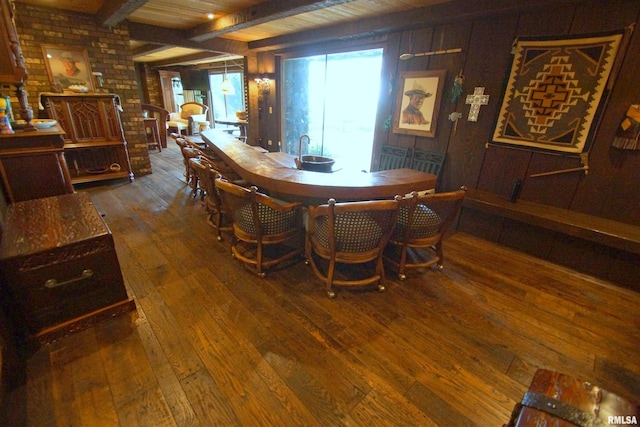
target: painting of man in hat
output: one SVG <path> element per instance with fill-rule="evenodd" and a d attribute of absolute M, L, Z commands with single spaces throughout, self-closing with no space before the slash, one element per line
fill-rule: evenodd
<path fill-rule="evenodd" d="M 443 87 L 446 76 L 446 70 L 428 70 L 424 71 L 406 71 L 400 73 L 394 110 L 393 127 L 394 133 L 402 133 L 411 135 L 431 137 L 435 136 L 435 130 L 437 122 L 438 112 Z"/>
<path fill-rule="evenodd" d="M 409 96 L 409 103 L 402 113 L 402 123 L 413 125 L 428 125 L 430 122 L 426 120 L 421 110 L 424 103 L 425 98 L 433 96 L 432 94 L 425 91 L 424 87 L 417 80 L 413 82 L 413 87 L 409 90 L 405 91 L 405 96 Z"/>
<path fill-rule="evenodd" d="M 78 61 L 73 56 L 70 52 L 66 51 L 61 54 L 60 59 L 64 68 L 64 76 L 69 77 L 74 77 L 78 76 L 81 72 L 80 68 L 78 68 L 77 63 Z"/>
<path fill-rule="evenodd" d="M 55 86 L 59 89 L 65 89 L 77 87 L 85 87 L 89 90 L 93 90 L 90 65 L 87 53 L 85 49 L 71 47 L 43 45 L 43 50 L 48 72 L 53 86 Z"/>

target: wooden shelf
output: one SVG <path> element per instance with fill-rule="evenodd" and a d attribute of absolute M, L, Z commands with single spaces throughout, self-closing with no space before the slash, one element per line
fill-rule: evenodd
<path fill-rule="evenodd" d="M 82 173 L 77 176 L 72 176 L 71 180 L 73 184 L 78 184 L 98 181 L 110 179 L 114 179 L 129 178 L 129 173 L 125 171 L 124 172 L 107 172 L 99 174 L 94 174 Z"/>
<path fill-rule="evenodd" d="M 633 253 L 640 254 L 640 227 L 574 211 L 522 200 L 512 203 L 507 199 L 494 194 L 477 190 L 469 190 L 462 205 L 466 208 L 478 210 L 502 217 L 525 223 L 618 249 Z"/>

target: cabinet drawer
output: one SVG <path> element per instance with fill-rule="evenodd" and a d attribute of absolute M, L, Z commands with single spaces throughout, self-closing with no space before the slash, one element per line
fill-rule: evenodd
<path fill-rule="evenodd" d="M 31 265 L 30 260 L 14 260 L 3 266 L 7 280 L 7 290 L 11 295 L 14 305 L 13 312 L 31 335 L 44 329 L 70 320 L 127 299 L 127 294 L 124 285 L 115 251 L 114 250 L 96 252 L 85 256 L 68 256 L 68 261 L 41 266 Z"/>

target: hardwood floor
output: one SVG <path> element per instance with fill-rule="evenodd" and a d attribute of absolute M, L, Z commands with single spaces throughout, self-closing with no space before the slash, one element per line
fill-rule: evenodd
<path fill-rule="evenodd" d="M 640 294 L 461 233 L 453 234 L 445 242 L 445 271 L 412 272 L 402 283 L 389 271 L 386 292 L 338 290 L 336 300 L 328 299 L 322 286 L 304 262 L 260 279 L 231 257 L 227 244 L 216 241 L 213 229 L 205 222 L 204 206 L 190 196 L 184 180 L 182 159 L 172 140 L 168 149 L 151 154 L 154 173 L 133 181 L 85 188 L 111 228 L 129 293 L 137 301 L 137 314 L 115 318 L 41 348 L 28 358 L 25 383 L 12 392 L 8 425 L 47 426 L 344 426 L 499 426 L 508 421 L 513 405 L 522 398 L 537 368 L 548 368 L 586 379 L 629 399 L 640 397 Z"/>

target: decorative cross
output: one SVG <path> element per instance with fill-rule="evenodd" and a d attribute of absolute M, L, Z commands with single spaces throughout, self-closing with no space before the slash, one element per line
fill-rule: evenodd
<path fill-rule="evenodd" d="M 489 95 L 484 95 L 485 87 L 475 87 L 473 95 L 467 95 L 466 99 L 466 103 L 471 105 L 468 118 L 468 122 L 469 121 L 477 122 L 479 112 L 482 105 L 487 105 L 489 100 Z"/>

